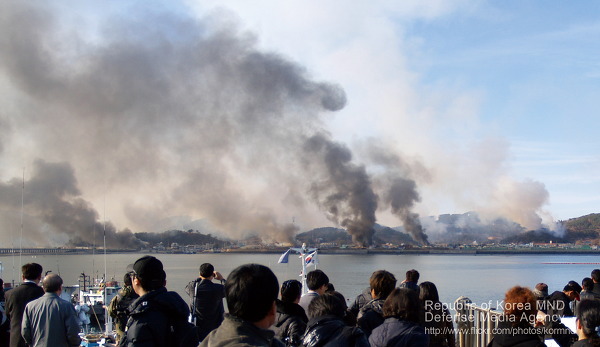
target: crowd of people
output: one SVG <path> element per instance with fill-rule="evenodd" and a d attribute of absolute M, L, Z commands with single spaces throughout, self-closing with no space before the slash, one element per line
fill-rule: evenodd
<path fill-rule="evenodd" d="M 161 261 L 154 256 L 143 256 L 126 270 L 123 287 L 107 307 L 115 325 L 118 345 L 125 347 L 154 346 L 304 346 L 309 347 L 332 346 L 371 346 L 376 347 L 425 346 L 456 347 L 455 332 L 452 317 L 447 307 L 440 302 L 436 284 L 427 281 L 419 283 L 419 271 L 407 270 L 405 279 L 399 283 L 393 273 L 380 269 L 372 273 L 368 286 L 348 307 L 344 296 L 336 290 L 323 270 L 310 271 L 306 277 L 307 292 L 303 296 L 302 283 L 296 280 L 286 280 L 280 285 L 273 271 L 264 265 L 248 264 L 237 267 L 226 278 L 210 263 L 200 264 L 199 275 L 184 288 L 190 297 L 190 305 L 178 294 L 166 288 L 166 274 Z M 582 282 L 569 281 L 562 290 L 549 293 L 547 284 L 539 283 L 532 289 L 516 286 L 509 289 L 504 297 L 503 318 L 498 323 L 489 347 L 506 346 L 535 347 L 544 345 L 544 339 L 552 337 L 561 347 L 600 346 L 600 270 L 593 270 L 590 278 L 584 278 Z M 0 300 L 3 317 L 0 323 L 0 346 L 80 346 L 82 333 L 87 331 L 90 307 L 77 301 L 70 303 L 60 298 L 63 282 L 59 275 L 51 273 L 42 278 L 42 266 L 31 262 L 22 266 L 23 283 L 5 293 L 0 290 Z M 559 318 L 576 315 L 576 333 L 565 327 Z M 223 298 L 227 302 L 228 313 L 224 309 Z"/>

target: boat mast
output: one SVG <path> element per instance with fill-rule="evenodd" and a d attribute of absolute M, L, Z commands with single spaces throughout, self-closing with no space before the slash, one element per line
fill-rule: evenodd
<path fill-rule="evenodd" d="M 23 229 L 24 209 L 24 196 L 25 182 L 24 178 L 25 174 L 25 168 L 23 168 L 22 185 L 22 198 L 21 215 L 20 236 L 20 255 L 19 259 L 20 267 L 22 267 L 22 249 L 23 233 Z"/>
<path fill-rule="evenodd" d="M 307 248 L 305 243 L 303 243 L 301 249 L 301 254 L 300 256 L 302 264 L 302 294 L 306 294 L 308 290 L 307 288 L 306 263 L 305 259 L 306 259 Z"/>
<path fill-rule="evenodd" d="M 103 231 L 104 237 L 103 235 L 104 251 L 104 278 L 103 299 L 105 319 L 105 332 L 107 332 L 109 324 L 108 322 L 109 318 L 108 311 L 108 303 L 106 302 L 107 296 L 107 268 L 106 245 L 106 202 L 105 204 L 106 199 L 104 195 L 104 218 Z"/>

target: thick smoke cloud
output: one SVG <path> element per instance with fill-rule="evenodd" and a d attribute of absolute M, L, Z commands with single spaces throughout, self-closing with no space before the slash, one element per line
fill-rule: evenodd
<path fill-rule="evenodd" d="M 382 199 L 382 208 L 390 208 L 391 212 L 401 221 L 404 230 L 410 234 L 414 240 L 420 244 L 424 245 L 428 244 L 428 238 L 424 231 L 418 214 L 413 211 L 415 204 L 421 201 L 416 181 L 411 177 L 417 174 L 424 180 L 428 180 L 429 176 L 428 170 L 422 166 L 419 162 L 409 162 L 396 154 L 385 150 L 385 144 L 373 139 L 362 146 L 363 155 L 366 159 L 375 169 L 376 173 L 373 174 L 376 182 L 376 190 Z"/>
<path fill-rule="evenodd" d="M 20 170 L 26 166 L 25 236 L 31 244 L 98 244 L 104 225 L 97 210 L 102 205 L 107 211 L 107 237 L 111 246 L 134 247 L 140 244 L 125 230 L 117 232 L 115 225 L 137 231 L 162 231 L 166 220 L 202 220 L 232 239 L 257 234 L 265 240 L 289 242 L 300 229 L 324 225 L 328 220 L 347 228 L 357 244 L 370 245 L 377 212 L 390 209 L 419 243 L 428 242 L 415 210 L 421 198 L 419 191 L 429 174 L 421 165 L 406 162 L 383 145 L 375 148 L 364 158 L 355 156 L 346 145 L 330 137 L 324 118 L 346 106 L 346 94 L 339 85 L 316 80 L 301 66 L 280 55 L 258 49 L 255 36 L 237 29 L 235 21 L 214 17 L 199 20 L 174 12 L 134 11 L 100 19 L 91 30 L 71 22 L 50 4 L 0 0 L 0 128 L 0 181 L 2 205 L 0 227 L 14 232 L 20 228 Z M 545 201 L 541 187 L 539 198 L 530 201 L 530 212 Z M 535 214 L 522 215 L 524 220 L 534 220 Z M 495 194 L 502 201 L 504 189 Z"/>
<path fill-rule="evenodd" d="M 28 242 L 39 246 L 48 245 L 48 235 L 51 241 L 67 240 L 73 244 L 91 246 L 102 246 L 106 234 L 106 246 L 114 248 L 118 248 L 124 245 L 135 247 L 141 246 L 141 242 L 135 238 L 129 230 L 116 231 L 115 227 L 110 223 L 102 224 L 98 222 L 99 217 L 96 211 L 80 195 L 73 169 L 66 163 L 49 163 L 39 160 L 34 163 L 32 177 L 26 182 L 15 179 L 6 184 L 0 184 L 0 203 L 1 211 L 18 210 L 22 201 L 23 211 L 27 211 L 27 224 L 24 223 L 24 233 Z M 4 214 L 4 218 L 10 217 Z"/>
<path fill-rule="evenodd" d="M 397 177 L 393 181 L 389 190 L 385 197 L 385 200 L 391 207 L 392 212 L 399 217 L 403 224 L 404 228 L 413 238 L 413 239 L 421 244 L 428 244 L 427 237 L 423 230 L 418 214 L 411 211 L 415 203 L 420 201 L 420 196 L 419 196 L 416 188 L 416 184 L 413 180 Z"/>
<path fill-rule="evenodd" d="M 373 228 L 376 220 L 375 213 L 377 206 L 377 197 L 372 188 L 372 184 L 364 166 L 359 166 L 352 163 L 352 154 L 345 146 L 332 142 L 326 135 L 318 134 L 308 139 L 305 146 L 308 156 L 306 164 L 310 166 L 313 162 L 322 163 L 325 169 L 316 169 L 315 180 L 311 188 L 312 196 L 327 213 L 330 220 L 346 228 L 353 238 L 354 242 L 363 246 L 371 245 L 374 232 Z"/>
<path fill-rule="evenodd" d="M 300 228 L 290 222 L 294 215 L 307 222 L 315 222 L 315 199 L 324 216 L 347 228 L 361 244 L 370 244 L 377 202 L 364 167 L 353 163 L 348 149 L 323 136 L 322 116 L 345 107 L 346 99 L 343 89 L 333 84 L 313 81 L 303 68 L 276 54 L 258 51 L 252 35 L 238 31 L 230 22 L 220 24 L 216 18 L 204 22 L 168 13 L 145 13 L 133 18 L 110 21 L 98 31 L 99 38 L 93 42 L 71 30 L 61 30 L 52 8 L 29 7 L 25 4 L 3 3 L 7 15 L 0 28 L 4 33 L 0 49 L 1 70 L 19 98 L 7 120 L 12 131 L 35 140 L 21 146 L 23 162 L 45 159 L 47 163 L 37 162 L 30 186 L 54 185 L 46 166 L 61 165 L 69 183 L 48 196 L 56 207 L 39 219 L 57 235 L 69 235 L 70 243 L 85 244 L 98 223 L 98 213 L 81 196 L 88 196 L 98 204 L 104 197 L 111 216 L 135 230 L 147 231 L 171 216 L 191 216 L 205 219 L 228 236 L 236 238 L 257 233 L 266 240 L 291 241 Z M 47 211 L 32 200 L 42 199 L 41 192 L 31 198 L 29 214 Z M 317 161 L 307 174 L 306 160 Z M 19 144 L 15 141 L 4 145 L 17 149 Z M 135 243 L 127 238 L 120 241 L 130 246 Z M 13 168 L 1 173 L 11 178 L 10 171 L 18 171 Z M 323 182 L 333 182 L 333 188 L 324 187 Z"/>

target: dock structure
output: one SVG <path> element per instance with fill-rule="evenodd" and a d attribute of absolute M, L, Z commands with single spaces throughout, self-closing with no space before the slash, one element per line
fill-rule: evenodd
<path fill-rule="evenodd" d="M 455 301 L 456 317 L 455 315 L 456 329 L 456 337 L 457 345 L 461 347 L 486 347 L 493 338 L 493 332 L 497 325 L 503 313 L 493 308 L 485 308 L 479 307 L 472 303 L 470 299 L 465 297 L 460 297 Z"/>

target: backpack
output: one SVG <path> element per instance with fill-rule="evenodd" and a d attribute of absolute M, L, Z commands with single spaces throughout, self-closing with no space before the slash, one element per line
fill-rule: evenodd
<path fill-rule="evenodd" d="M 116 319 L 115 317 L 116 325 L 123 331 L 125 331 L 125 327 L 127 323 L 130 314 L 129 307 L 139 296 L 133 296 L 129 295 L 125 296 L 120 292 L 119 292 L 116 299 L 117 301 L 115 311 Z"/>
<path fill-rule="evenodd" d="M 168 340 L 171 346 L 182 347 L 195 347 L 199 345 L 200 341 L 197 327 L 193 324 L 184 319 L 178 319 L 174 320 L 169 320 L 169 327 Z"/>

